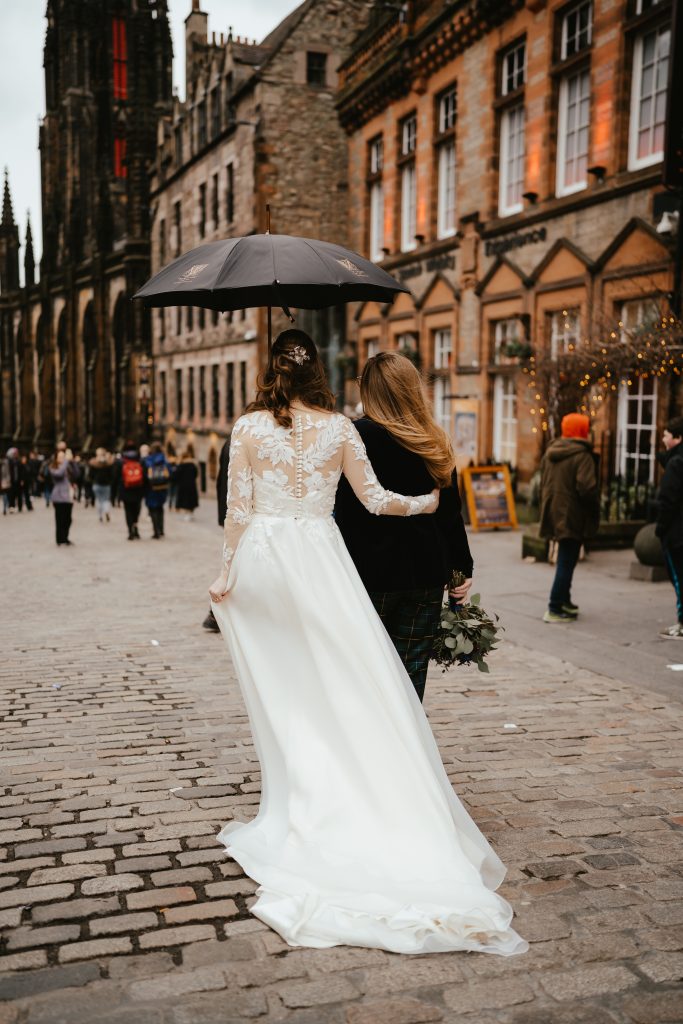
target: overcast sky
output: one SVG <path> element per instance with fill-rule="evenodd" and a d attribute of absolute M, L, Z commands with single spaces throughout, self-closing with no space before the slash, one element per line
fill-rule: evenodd
<path fill-rule="evenodd" d="M 19 3 L 0 0 L 0 166 L 8 168 L 15 219 L 19 225 L 22 248 L 24 243 L 27 210 L 30 209 L 35 253 L 37 263 L 42 250 L 41 235 L 40 175 L 38 144 L 38 122 L 44 111 L 44 75 L 42 67 L 46 0 L 23 0 Z M 232 26 L 234 34 L 262 40 L 297 4 L 297 0 L 259 0 L 251 3 L 232 0 L 201 0 L 201 9 L 209 14 L 208 31 L 225 32 Z M 169 0 L 174 49 L 174 82 L 178 87 L 180 97 L 184 97 L 184 20 L 191 8 L 191 0 Z M 23 280 L 23 247 L 21 256 Z"/>

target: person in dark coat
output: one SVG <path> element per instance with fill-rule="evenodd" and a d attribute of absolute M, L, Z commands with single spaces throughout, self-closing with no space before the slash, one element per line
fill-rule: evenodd
<path fill-rule="evenodd" d="M 557 542 L 556 572 L 550 594 L 548 607 L 543 617 L 545 623 L 573 622 L 578 617 L 579 607 L 571 601 L 571 587 L 582 544 L 596 534 L 599 524 L 599 494 L 596 464 L 591 443 L 588 439 L 590 421 L 588 416 L 574 413 L 564 417 L 561 424 L 562 436 L 551 443 L 545 453 L 541 462 L 540 507 L 540 536 Z"/>
<path fill-rule="evenodd" d="M 171 473 L 171 469 L 165 457 L 160 443 L 156 442 L 152 444 L 150 454 L 144 458 L 143 462 L 145 470 L 145 501 L 153 527 L 153 539 L 161 539 L 164 535 L 164 506 L 167 499 Z"/>
<path fill-rule="evenodd" d="M 128 530 L 128 540 L 140 539 L 138 522 L 145 490 L 144 481 L 144 471 L 139 454 L 132 441 L 127 441 L 120 460 L 114 464 L 114 480 L 112 486 L 112 491 L 116 490 L 121 501 L 123 502 Z"/>
<path fill-rule="evenodd" d="M 186 512 L 186 518 L 192 519 L 194 510 L 198 507 L 199 499 L 197 483 L 198 475 L 198 469 L 191 451 L 187 450 L 183 454 L 180 461 L 175 470 L 174 477 L 177 489 L 176 504 L 176 510 Z"/>
<path fill-rule="evenodd" d="M 668 639 L 683 639 L 683 421 L 683 417 L 677 417 L 670 421 L 663 434 L 665 449 L 659 456 L 659 461 L 664 467 L 664 472 L 656 498 L 656 510 L 657 514 L 655 531 L 661 542 L 667 568 L 676 594 L 677 610 L 677 623 L 659 632 L 660 637 Z"/>
<path fill-rule="evenodd" d="M 93 493 L 98 513 L 99 522 L 110 522 L 112 481 L 114 472 L 114 463 L 113 456 L 104 447 L 97 447 L 95 456 L 89 462 L 89 467 L 91 478 Z"/>
<path fill-rule="evenodd" d="M 361 397 L 366 415 L 355 422 L 381 486 L 405 495 L 420 495 L 441 485 L 439 506 L 435 514 L 406 517 L 386 517 L 371 515 L 358 500 L 344 477 L 339 482 L 334 514 L 347 547 L 371 599 L 408 672 L 419 699 L 423 700 L 430 654 L 439 625 L 445 589 L 455 569 L 464 573 L 467 583 L 450 594 L 462 603 L 472 583 L 473 564 L 462 516 L 453 451 L 447 436 L 435 422 L 424 393 L 421 376 L 411 361 L 398 353 L 384 352 L 368 360 L 361 379 Z"/>
<path fill-rule="evenodd" d="M 26 470 L 16 447 L 11 447 L 7 452 L 7 459 L 10 481 L 10 486 L 8 492 L 8 497 L 10 512 L 14 512 L 16 508 L 21 513 L 23 506 L 23 500 Z"/>
<path fill-rule="evenodd" d="M 227 502 L 227 480 L 230 450 L 230 434 L 220 451 L 218 474 L 216 485 L 217 499 L 218 525 L 223 529 L 226 512 Z M 205 629 L 214 632 L 221 632 L 210 606 L 209 611 L 202 624 Z"/>

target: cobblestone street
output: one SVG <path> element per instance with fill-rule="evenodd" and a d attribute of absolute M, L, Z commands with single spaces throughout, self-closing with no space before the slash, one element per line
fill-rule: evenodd
<path fill-rule="evenodd" d="M 100 526 L 92 509 L 75 508 L 71 549 L 54 546 L 53 516 L 39 501 L 37 510 L 0 521 L 3 575 L 2 602 L 0 840 L 0 1024 L 228 1024 L 248 1020 L 319 1024 L 411 1024 L 464 1021 L 479 1024 L 656 1024 L 683 1021 L 683 837 L 682 704 L 520 645 L 510 628 L 488 676 L 471 670 L 431 674 L 425 706 L 455 790 L 509 869 L 500 892 L 516 909 L 515 928 L 532 943 L 528 954 L 507 959 L 478 953 L 406 957 L 363 948 L 293 949 L 248 913 L 255 886 L 216 842 L 215 834 L 227 819 L 253 816 L 259 797 L 259 771 L 240 695 L 221 637 L 202 631 L 207 586 L 218 569 L 221 542 L 213 502 L 206 502 L 195 523 L 169 513 L 166 540 L 153 544 L 145 514 L 138 543 L 127 543 L 121 509 Z"/>

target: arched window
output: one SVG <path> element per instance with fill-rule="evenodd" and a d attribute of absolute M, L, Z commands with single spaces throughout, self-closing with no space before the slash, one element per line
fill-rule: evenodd
<path fill-rule="evenodd" d="M 123 100 L 128 98 L 127 75 L 127 49 L 126 24 L 122 17 L 114 16 L 112 20 L 113 79 L 114 99 Z"/>

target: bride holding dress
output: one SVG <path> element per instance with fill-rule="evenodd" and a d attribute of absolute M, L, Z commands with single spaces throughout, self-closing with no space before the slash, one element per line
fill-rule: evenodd
<path fill-rule="evenodd" d="M 402 953 L 478 951 L 508 956 L 525 952 L 529 944 L 511 928 L 512 907 L 495 893 L 507 870 L 452 790 L 427 720 L 409 678 L 365 590 L 332 516 L 338 482 L 342 472 L 365 507 L 378 516 L 431 514 L 438 506 L 438 491 L 415 497 L 384 490 L 377 480 L 357 429 L 336 411 L 315 344 L 300 330 L 287 330 L 275 342 L 254 403 L 232 428 L 222 572 L 210 588 L 212 607 L 236 669 L 263 774 L 260 810 L 252 822 L 229 822 L 217 836 L 230 854 L 260 886 L 252 912 L 294 946 L 326 947 L 341 944 L 375 947 Z"/>

